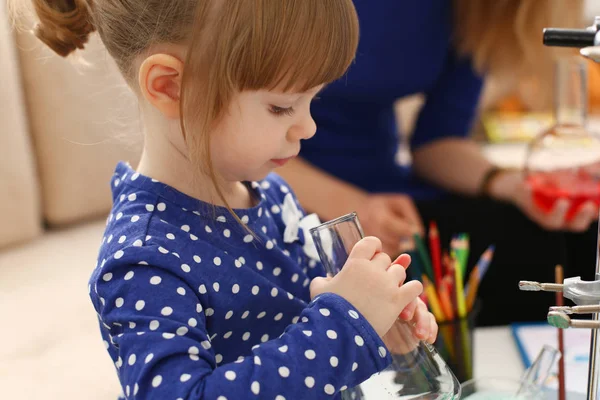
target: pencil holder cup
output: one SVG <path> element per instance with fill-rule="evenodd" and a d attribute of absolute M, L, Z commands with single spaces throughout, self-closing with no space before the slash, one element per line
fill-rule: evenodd
<path fill-rule="evenodd" d="M 421 398 L 431 400 L 451 400 L 460 398 L 460 384 L 444 360 L 431 345 L 415 338 L 411 327 L 405 322 L 398 319 L 384 338 L 387 348 L 380 348 L 380 354 L 390 354 L 393 362 L 387 368 L 356 387 L 347 389 L 341 392 L 341 399 L 346 400 L 378 400 L 408 398 Z M 310 230 L 311 235 L 325 269 L 329 275 L 334 276 L 342 269 L 354 245 L 364 236 L 356 214 L 352 213 L 316 227 Z"/>
<path fill-rule="evenodd" d="M 451 321 L 438 322 L 438 336 L 434 346 L 455 374 L 457 378 L 460 382 L 464 382 L 473 378 L 473 363 L 474 345 L 473 334 L 475 326 L 475 322 L 479 309 L 479 304 L 475 303 L 473 309 L 466 317 L 455 319 Z"/>

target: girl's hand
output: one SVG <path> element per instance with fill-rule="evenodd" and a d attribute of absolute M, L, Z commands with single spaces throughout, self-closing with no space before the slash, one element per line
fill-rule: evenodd
<path fill-rule="evenodd" d="M 426 305 L 420 298 L 417 298 L 410 303 L 405 308 L 400 314 L 401 319 L 410 323 L 413 327 L 415 337 L 421 340 L 425 340 L 430 343 L 434 343 L 437 337 L 438 329 L 437 323 L 433 314 L 429 312 Z"/>
<path fill-rule="evenodd" d="M 412 326 L 413 337 L 417 340 L 408 340 L 404 335 L 402 328 L 393 326 L 384 336 L 383 340 L 390 352 L 394 354 L 407 354 L 415 350 L 421 340 L 425 340 L 431 344 L 435 342 L 438 330 L 438 326 L 433 315 L 429 313 L 425 305 L 421 299 L 416 298 L 401 312 L 400 317 L 402 320 L 406 321 L 409 326 Z"/>
<path fill-rule="evenodd" d="M 352 304 L 367 320 L 381 337 L 385 335 L 396 320 L 401 311 L 419 296 L 423 289 L 421 282 L 413 281 L 403 284 L 406 277 L 405 268 L 409 265 L 401 265 L 410 261 L 410 257 L 399 258 L 393 265 L 389 256 L 382 252 L 382 244 L 380 240 L 374 237 L 366 237 L 358 242 L 352 250 L 345 265 L 334 278 L 315 278 L 312 282 L 310 288 L 312 299 L 320 294 L 328 292 L 338 294 Z"/>
<path fill-rule="evenodd" d="M 403 320 L 409 322 L 413 325 L 415 337 L 421 340 L 426 340 L 431 343 L 435 342 L 438 330 L 438 326 L 434 316 L 428 310 L 424 302 L 418 297 L 417 297 L 403 309 L 399 316 Z M 401 265 L 406 268 L 410 265 L 411 259 L 409 254 L 402 254 L 392 263 Z"/>

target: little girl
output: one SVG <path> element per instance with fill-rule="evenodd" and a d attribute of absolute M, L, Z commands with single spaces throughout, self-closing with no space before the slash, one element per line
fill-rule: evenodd
<path fill-rule="evenodd" d="M 438 327 L 418 297 L 422 289 L 418 282 L 403 283 L 410 258 L 405 254 L 392 263 L 377 238 L 365 238 L 355 246 L 342 272 L 333 278 L 324 278 L 324 271 L 306 240 L 307 223 L 289 186 L 271 171 L 299 153 L 301 140 L 310 138 L 317 130 L 310 114 L 310 103 L 324 85 L 342 76 L 353 59 L 358 39 L 358 20 L 351 0 L 33 0 L 40 21 L 34 33 L 63 57 L 84 46 L 89 34 L 97 30 L 139 100 L 146 141 L 138 169 L 120 162 L 111 181 L 114 202 L 89 288 L 106 348 L 115 365 L 126 399 L 302 399 L 339 398 L 342 390 L 355 386 L 389 365 L 391 359 L 381 338 L 399 316 L 414 323 L 416 337 L 434 341 Z"/>

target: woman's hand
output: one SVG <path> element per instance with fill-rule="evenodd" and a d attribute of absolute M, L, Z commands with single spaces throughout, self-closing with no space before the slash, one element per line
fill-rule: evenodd
<path fill-rule="evenodd" d="M 542 211 L 534 202 L 531 190 L 524 180 L 522 172 L 516 171 L 500 173 L 492 182 L 490 186 L 490 195 L 496 199 L 511 202 L 533 221 L 542 227 L 548 230 L 566 230 L 576 232 L 582 232 L 588 229 L 591 224 L 598 218 L 598 207 L 592 202 L 586 202 L 579 207 L 574 217 L 568 220 L 565 218 L 571 206 L 570 200 L 564 199 L 560 199 L 555 202 L 553 209 L 549 212 Z"/>
<path fill-rule="evenodd" d="M 397 255 L 401 252 L 410 250 L 415 247 L 412 239 L 414 232 L 423 235 L 424 231 L 423 224 L 416 208 L 410 197 L 400 194 L 369 194 L 364 197 L 363 201 L 358 204 L 356 211 L 366 235 L 378 237 L 382 243 L 384 252 L 393 256 Z"/>

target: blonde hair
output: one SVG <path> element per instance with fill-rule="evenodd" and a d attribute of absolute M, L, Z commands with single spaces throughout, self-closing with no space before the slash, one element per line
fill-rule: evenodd
<path fill-rule="evenodd" d="M 90 34 L 97 30 L 105 46 L 130 84 L 135 81 L 134 60 L 156 44 L 165 43 L 184 44 L 188 46 L 182 79 L 181 100 L 181 127 L 194 165 L 203 173 L 208 173 L 220 198 L 237 220 L 242 223 L 227 203 L 221 190 L 211 161 L 209 132 L 226 110 L 236 91 L 280 88 L 284 90 L 304 91 L 317 85 L 329 83 L 343 75 L 354 58 L 358 42 L 358 18 L 351 0 L 73 0 L 32 0 L 39 21 L 34 31 L 36 36 L 62 57 L 83 48 Z M 12 0 L 12 13 L 21 0 Z"/>
<path fill-rule="evenodd" d="M 583 19 L 583 0 L 454 0 L 454 42 L 460 54 L 471 56 L 475 67 L 480 73 L 486 73 L 492 78 L 502 81 L 515 83 L 527 81 L 529 91 L 534 91 L 537 98 L 551 101 L 551 96 L 555 59 L 571 50 L 544 47 L 542 40 L 543 27 L 570 27 L 581 28 L 585 25 Z"/>

